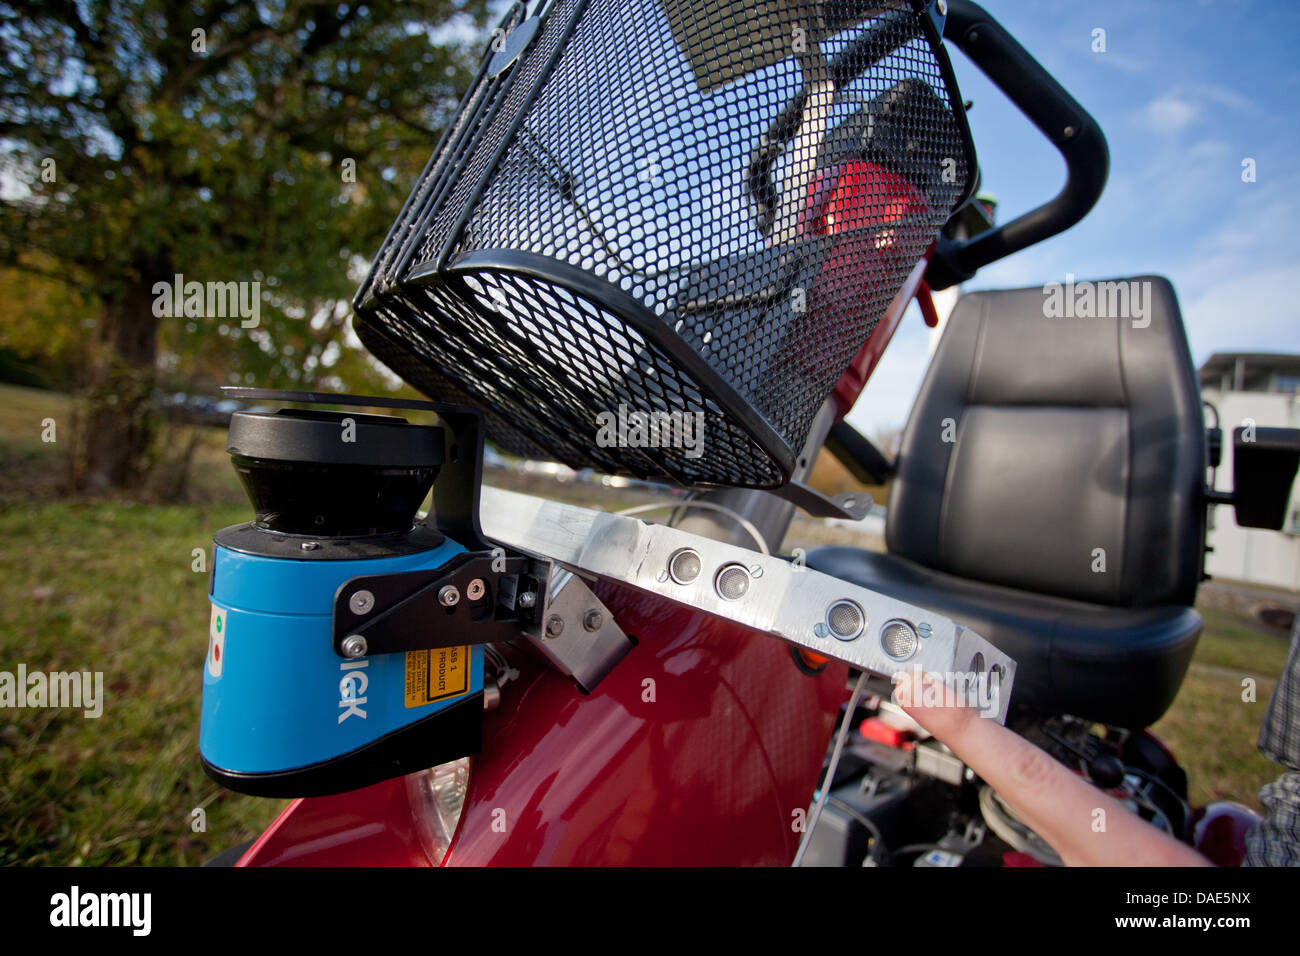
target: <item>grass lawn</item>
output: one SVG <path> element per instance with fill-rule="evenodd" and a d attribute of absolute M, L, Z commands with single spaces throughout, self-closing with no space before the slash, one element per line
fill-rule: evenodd
<path fill-rule="evenodd" d="M 195 864 L 260 832 L 286 803 L 231 794 L 207 780 L 198 763 L 197 745 L 202 663 L 206 648 L 207 574 L 192 570 L 194 548 L 210 554 L 212 532 L 248 517 L 216 430 L 202 436 L 192 490 L 197 503 L 182 505 L 60 500 L 47 494 L 47 476 L 57 471 L 54 446 L 40 442 L 41 419 L 54 416 L 61 424 L 70 409 L 66 400 L 50 393 L 0 386 L 0 561 L 0 670 L 102 670 L 106 700 L 102 717 L 88 720 L 78 710 L 0 710 L 0 864 Z M 1255 807 L 1256 790 L 1279 772 L 1256 753 L 1254 743 L 1269 693 L 1285 659 L 1287 640 L 1241 617 L 1206 608 L 1206 626 L 1190 674 L 1169 714 L 1154 729 L 1175 751 L 1190 775 L 1193 800 L 1233 799 Z M 1242 678 L 1257 680 L 1257 701 L 1242 702 Z M 206 831 L 194 831 L 192 811 L 206 811 Z M 30 475 L 30 489 L 16 480 Z"/>
<path fill-rule="evenodd" d="M 1189 774 L 1189 795 L 1194 805 L 1217 800 L 1234 800 L 1258 810 L 1257 790 L 1280 775 L 1283 769 L 1262 757 L 1254 746 L 1267 703 L 1287 657 L 1288 639 L 1239 616 L 1213 608 L 1200 609 L 1206 624 L 1187 676 L 1169 712 L 1151 729 L 1176 755 Z M 1254 702 L 1243 700 L 1243 681 L 1248 678 L 1255 680 Z"/>
<path fill-rule="evenodd" d="M 0 864 L 196 864 L 259 833 L 286 803 L 241 796 L 220 788 L 204 775 L 197 758 L 202 664 L 206 650 L 207 573 L 192 571 L 196 547 L 210 560 L 212 532 L 247 519 L 248 510 L 223 450 L 224 434 L 216 429 L 200 430 L 191 493 L 201 504 L 155 505 L 131 502 L 61 501 L 49 494 L 61 468 L 57 457 L 69 432 L 71 403 L 61 395 L 0 385 L 0 670 L 103 671 L 105 703 L 98 719 L 67 709 L 7 709 L 0 712 Z M 57 427 L 55 444 L 41 442 L 42 420 L 53 417 Z M 194 830 L 194 809 L 204 808 L 206 830 Z"/>
<path fill-rule="evenodd" d="M 202 665 L 206 649 L 207 574 L 191 570 L 195 547 L 210 555 L 212 531 L 246 518 L 243 506 L 202 507 L 50 502 L 0 508 L 0 669 L 14 672 L 21 661 L 32 671 L 103 671 L 105 703 L 98 720 L 68 709 L 5 710 L 0 727 L 0 863 L 55 864 L 197 864 L 225 847 L 257 835 L 284 803 L 248 798 L 221 790 L 202 773 L 197 757 Z M 192 810 L 205 808 L 206 833 L 192 830 Z"/>

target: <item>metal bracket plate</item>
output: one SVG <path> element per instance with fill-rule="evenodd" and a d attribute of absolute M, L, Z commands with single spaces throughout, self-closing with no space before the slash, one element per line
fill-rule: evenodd
<path fill-rule="evenodd" d="M 814 517 L 830 517 L 856 521 L 866 517 L 873 505 L 872 495 L 866 493 L 849 492 L 830 497 L 797 480 L 792 480 L 782 487 L 770 490 L 772 493 L 798 507 Z"/>
<path fill-rule="evenodd" d="M 568 571 L 556 568 L 552 575 L 545 610 L 536 624 L 525 629 L 525 634 L 535 647 L 560 671 L 573 678 L 584 693 L 590 693 L 633 647 L 633 643 L 616 623 L 613 615 L 580 578 Z"/>
<path fill-rule="evenodd" d="M 485 486 L 481 502 L 487 536 L 516 551 L 551 560 L 584 575 L 612 580 L 731 621 L 885 677 L 914 668 L 943 675 L 960 690 L 980 689 L 984 699 L 967 701 L 1001 722 L 1005 720 L 1015 673 L 1015 661 L 975 632 L 933 612 L 789 562 L 673 528 Z"/>

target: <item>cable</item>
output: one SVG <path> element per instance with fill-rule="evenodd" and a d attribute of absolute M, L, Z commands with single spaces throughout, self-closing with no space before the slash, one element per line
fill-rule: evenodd
<path fill-rule="evenodd" d="M 698 508 L 720 512 L 736 521 L 752 538 L 763 555 L 770 556 L 770 551 L 758 528 L 751 522 L 730 508 L 709 501 L 673 501 L 675 502 L 655 503 L 632 507 L 614 513 L 626 516 L 657 510 L 683 508 Z"/>
<path fill-rule="evenodd" d="M 870 832 L 872 841 L 868 848 L 868 857 L 876 857 L 877 850 L 886 855 L 890 854 L 884 842 L 882 833 L 875 823 L 851 805 L 837 797 L 831 796 L 827 801 L 844 812 Z"/>
<path fill-rule="evenodd" d="M 918 843 L 904 846 L 890 852 L 891 863 L 894 858 L 909 854 L 922 854 L 937 849 L 943 849 L 936 843 Z"/>
<path fill-rule="evenodd" d="M 619 251 L 608 241 L 602 228 L 578 199 L 575 184 L 575 178 L 543 143 L 540 137 L 524 125 L 520 131 L 520 140 L 524 147 L 526 155 L 534 162 L 561 198 L 568 201 L 587 224 L 592 234 L 609 256 L 621 266 L 625 272 L 648 281 L 653 281 L 680 273 L 680 266 L 652 272 L 642 270 L 623 259 Z M 556 175 L 530 152 L 532 148 L 538 149 L 556 168 L 560 175 Z"/>
<path fill-rule="evenodd" d="M 859 676 L 841 722 L 836 741 L 819 796 L 791 866 L 800 867 L 810 842 L 811 836 L 819 820 L 825 805 L 830 796 L 830 790 L 846 738 L 860 698 L 866 682 L 867 675 L 864 670 Z"/>

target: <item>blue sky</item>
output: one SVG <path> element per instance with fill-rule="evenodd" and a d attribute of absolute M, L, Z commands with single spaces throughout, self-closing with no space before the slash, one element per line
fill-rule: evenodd
<path fill-rule="evenodd" d="M 1082 279 L 1153 273 L 1169 276 L 1178 293 L 1194 359 L 1199 364 L 1214 351 L 1300 351 L 1300 319 L 1296 305 L 1300 274 L 1295 251 L 1300 231 L 1300 2 L 1247 0 L 986 0 L 984 6 L 1092 113 L 1107 136 L 1111 154 L 1110 180 L 1097 208 L 1075 228 L 983 270 L 966 288 L 1005 288 L 1063 281 L 1068 272 Z M 1064 163 L 1043 138 L 959 52 L 952 54 L 963 97 L 974 101 L 970 119 L 986 188 L 998 197 L 1003 222 L 1053 196 L 1064 180 Z M 914 310 L 905 319 L 849 420 L 869 434 L 903 425 L 928 360 L 929 331 Z M 1256 182 L 1242 182 L 1242 159 L 1256 160 Z M 1095 28 L 1106 30 L 1106 53 L 1092 52 Z"/>

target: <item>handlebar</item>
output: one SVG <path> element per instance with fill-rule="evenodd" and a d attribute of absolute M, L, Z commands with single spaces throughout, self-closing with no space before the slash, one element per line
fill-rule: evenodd
<path fill-rule="evenodd" d="M 1105 137 L 1091 115 L 990 15 L 972 0 L 949 0 L 943 37 L 958 47 L 1021 111 L 1042 132 L 1064 158 L 1067 168 L 1067 181 L 1056 197 L 1015 219 L 963 241 L 940 236 L 925 278 L 932 289 L 944 288 L 969 278 L 981 267 L 1064 231 L 1080 221 L 1093 207 L 1102 193 L 1109 171 L 1109 154 Z"/>

